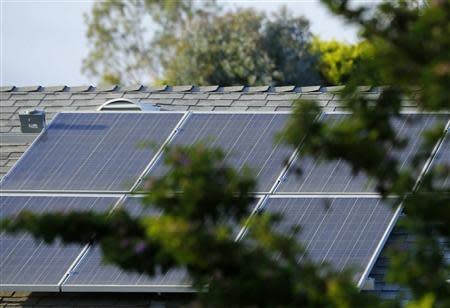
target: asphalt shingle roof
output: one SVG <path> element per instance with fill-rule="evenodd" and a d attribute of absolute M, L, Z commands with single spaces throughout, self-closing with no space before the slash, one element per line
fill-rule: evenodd
<path fill-rule="evenodd" d="M 208 86 L 168 86 L 146 87 L 142 85 L 126 86 L 127 87 L 109 86 L 104 87 L 80 86 L 75 87 L 59 86 L 44 87 L 40 86 L 16 87 L 7 86 L 0 88 L 1 113 L 0 124 L 0 133 L 15 132 L 20 132 L 18 116 L 19 111 L 36 108 L 46 110 L 48 120 L 52 118 L 58 111 L 81 110 L 94 110 L 107 100 L 117 98 L 127 98 L 143 103 L 155 104 L 166 110 L 184 110 L 221 111 L 225 110 L 234 111 L 283 111 L 290 110 L 294 99 L 318 100 L 323 107 L 328 110 L 338 110 L 340 103 L 339 92 L 343 87 L 322 87 L 318 86 L 302 87 L 288 86 L 276 87 L 262 86 L 254 87 L 234 86 L 230 87 Z M 380 88 L 360 87 L 361 92 L 370 98 L 377 98 L 380 93 Z"/>

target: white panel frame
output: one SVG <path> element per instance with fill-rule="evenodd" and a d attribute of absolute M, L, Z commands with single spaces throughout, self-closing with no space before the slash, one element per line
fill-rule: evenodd
<path fill-rule="evenodd" d="M 185 112 L 177 124 L 155 154 L 151 160 L 144 169 L 134 184 L 127 193 L 131 193 L 138 189 L 143 180 L 155 165 L 162 157 L 165 149 L 175 137 L 180 130 L 186 122 L 190 116 L 191 112 Z"/>
<path fill-rule="evenodd" d="M 20 284 L 0 284 L 0 291 L 11 292 L 59 292 L 60 290 L 59 286 L 56 283 L 55 285 L 51 284 L 30 285 Z"/>
<path fill-rule="evenodd" d="M 198 291 L 194 289 L 193 290 L 192 285 L 189 284 L 181 285 L 120 285 L 97 285 L 61 285 L 61 292 L 105 292 L 112 293 L 110 292 L 127 293 L 125 292 L 147 293 L 151 292 L 156 293 L 195 293 Z"/>

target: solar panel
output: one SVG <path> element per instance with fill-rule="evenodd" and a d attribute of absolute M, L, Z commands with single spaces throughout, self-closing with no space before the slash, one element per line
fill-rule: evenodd
<path fill-rule="evenodd" d="M 122 191 L 129 190 L 143 172 L 155 154 L 157 150 L 164 142 L 182 117 L 183 113 L 103 113 L 59 113 L 46 130 L 23 156 L 3 181 L 2 190 L 18 191 L 32 191 L 36 190 L 47 191 Z"/>
<path fill-rule="evenodd" d="M 356 271 L 355 280 L 360 281 L 363 274 L 374 260 L 373 256 L 378 254 L 385 234 L 392 226 L 395 214 L 391 207 L 378 198 L 336 197 L 295 197 L 269 198 L 263 210 L 268 212 L 282 214 L 284 218 L 275 230 L 288 235 L 292 227 L 301 226 L 301 233 L 296 236 L 306 250 L 309 257 L 318 264 L 329 263 L 338 271 L 342 271 L 351 267 Z"/>
<path fill-rule="evenodd" d="M 432 163 L 432 167 L 442 167 L 449 168 L 450 166 L 450 128 L 448 128 L 445 136 L 444 139 L 438 149 Z M 439 181 L 436 186 L 442 188 L 447 187 L 445 188 L 450 188 L 450 176 L 447 176 L 446 178 Z"/>
<path fill-rule="evenodd" d="M 173 292 L 184 292 L 191 291 L 190 284 L 186 271 L 183 269 L 174 269 L 167 272 L 158 274 L 153 277 L 147 275 L 134 272 L 127 272 L 113 265 L 106 264 L 102 262 L 101 249 L 97 246 L 93 246 L 88 251 L 81 261 L 70 273 L 68 278 L 62 286 L 62 291 L 130 291 Z M 140 198 L 134 197 L 128 197 L 124 204 L 125 209 L 133 216 L 145 215 L 154 216 L 160 216 L 162 212 L 154 208 L 146 208 L 142 207 Z"/>
<path fill-rule="evenodd" d="M 258 191 L 265 192 L 270 190 L 283 169 L 284 161 L 294 152 L 291 148 L 275 143 L 275 135 L 283 129 L 290 114 L 262 113 L 242 113 L 238 114 L 226 113 L 194 113 L 189 116 L 183 126 L 171 141 L 170 145 L 190 145 L 201 142 L 210 148 L 218 147 L 223 150 L 226 156 L 225 160 L 240 173 L 245 165 L 251 168 L 258 181 Z M 151 176 L 159 177 L 167 172 L 167 168 L 162 165 L 162 159 L 150 172 Z"/>
<path fill-rule="evenodd" d="M 0 290 L 10 290 L 17 291 L 21 290 L 34 291 L 58 291 L 60 282 L 71 265 L 76 260 L 84 247 L 79 245 L 70 245 L 64 246 L 59 240 L 51 244 L 46 244 L 42 241 L 34 240 L 32 236 L 22 233 L 15 235 L 0 233 Z M 21 211 L 25 210 L 37 213 L 58 212 L 68 212 L 72 210 L 85 210 L 106 211 L 119 199 L 114 197 L 69 197 L 29 196 L 13 196 L 1 195 L 0 214 L 1 219 L 12 217 Z"/>
<path fill-rule="evenodd" d="M 342 160 L 326 161 L 321 161 L 306 155 L 302 155 L 300 151 L 300 154 L 288 170 L 286 176 L 277 189 L 277 192 L 284 193 L 360 193 L 375 192 L 375 184 L 363 174 L 354 175 L 349 165 Z M 448 119 L 448 115 L 428 114 L 405 114 L 399 119 L 393 120 L 393 125 L 398 137 L 410 139 L 407 146 L 400 150 L 391 150 L 389 154 L 399 160 L 401 170 L 409 166 L 413 157 L 417 153 L 422 137 L 422 133 L 426 130 L 431 128 L 439 122 L 445 123 Z M 343 121 L 352 115 L 344 114 L 326 114 L 323 120 L 332 125 Z M 299 176 L 295 171 L 299 166 L 302 172 Z"/>

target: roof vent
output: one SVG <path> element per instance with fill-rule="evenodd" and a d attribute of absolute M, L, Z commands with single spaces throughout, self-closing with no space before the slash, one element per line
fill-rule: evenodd
<path fill-rule="evenodd" d="M 118 98 L 116 99 L 108 100 L 97 109 L 100 111 L 159 111 L 161 107 L 148 103 L 137 103 L 125 98 Z"/>
<path fill-rule="evenodd" d="M 21 129 L 22 133 L 39 133 L 43 130 L 46 125 L 45 116 L 45 112 L 42 110 L 33 110 L 31 111 L 23 111 L 19 112 L 19 117 L 21 125 Z"/>

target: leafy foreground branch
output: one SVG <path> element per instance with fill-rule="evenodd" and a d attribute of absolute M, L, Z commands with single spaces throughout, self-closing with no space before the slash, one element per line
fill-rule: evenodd
<path fill-rule="evenodd" d="M 352 113 L 351 117 L 335 125 L 314 121 L 320 112 L 320 106 L 314 102 L 299 102 L 286 130 L 288 143 L 296 145 L 305 135 L 309 136 L 302 145 L 302 153 L 327 160 L 342 159 L 350 165 L 355 173 L 364 172 L 375 181 L 377 191 L 384 197 L 394 195 L 402 202 L 404 215 L 398 227 L 404 228 L 414 239 L 413 244 L 398 248 L 391 252 L 391 264 L 388 276 L 389 282 L 398 284 L 409 291 L 410 305 L 414 307 L 450 307 L 450 265 L 444 254 L 450 250 L 450 189 L 448 181 L 450 166 L 445 165 L 446 156 L 442 164 L 435 163 L 418 184 L 418 177 L 436 144 L 441 141 L 445 133 L 444 127 L 447 121 L 425 132 L 421 143 L 415 146 L 416 153 L 408 166 L 402 166 L 394 153 L 406 146 L 408 139 L 397 136 L 392 123 L 402 115 L 402 101 L 410 100 L 417 104 L 418 111 L 427 112 L 445 111 L 448 115 L 450 108 L 450 93 L 448 89 L 450 82 L 450 0 L 424 1 L 386 1 L 374 7 L 353 6 L 346 0 L 321 0 L 333 12 L 360 27 L 363 38 L 372 44 L 371 57 L 360 63 L 351 77 L 342 96 L 343 106 Z M 377 99 L 362 95 L 356 87 L 362 84 L 377 85 L 389 85 Z"/>
<path fill-rule="evenodd" d="M 338 274 L 326 266 L 318 266 L 304 258 L 300 265 L 298 261 L 305 251 L 296 243 L 293 229 L 291 236 L 278 234 L 271 229 L 281 217 L 261 215 L 251 220 L 244 240 L 235 241 L 237 226 L 245 220 L 253 209 L 254 201 L 249 192 L 255 189 L 255 183 L 248 171 L 241 175 L 223 163 L 223 154 L 218 150 L 209 150 L 200 144 L 189 148 L 175 148 L 167 151 L 165 160 L 170 170 L 164 177 L 154 180 L 149 179 L 147 183 L 152 193 L 146 193 L 143 202 L 151 214 L 137 217 L 121 208 L 110 213 L 76 212 L 67 214 L 51 213 L 40 215 L 25 212 L 12 219 L 3 221 L 1 229 L 10 232 L 31 232 L 36 238 L 51 242 L 58 238 L 65 243 L 90 243 L 100 245 L 105 261 L 115 264 L 127 270 L 153 275 L 174 268 L 186 268 L 197 292 L 199 303 L 216 306 L 300 306 L 321 307 L 380 306 L 375 299 L 359 291 L 351 279 L 350 273 Z M 157 217 L 151 213 L 163 213 Z"/>

